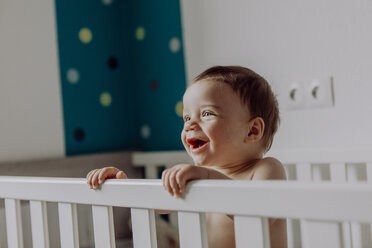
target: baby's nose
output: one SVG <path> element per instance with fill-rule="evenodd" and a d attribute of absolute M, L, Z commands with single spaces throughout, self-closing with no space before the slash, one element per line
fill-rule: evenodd
<path fill-rule="evenodd" d="M 191 121 L 186 122 L 184 126 L 184 130 L 187 132 L 188 131 L 194 130 L 197 126 L 197 123 L 195 121 L 189 120 Z"/>

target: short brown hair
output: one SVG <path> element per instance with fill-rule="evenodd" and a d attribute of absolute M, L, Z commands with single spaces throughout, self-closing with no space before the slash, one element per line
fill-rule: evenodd
<path fill-rule="evenodd" d="M 239 66 L 214 66 L 203 72 L 194 79 L 194 82 L 211 79 L 220 82 L 226 83 L 232 87 L 233 91 L 239 95 L 243 104 L 247 106 L 249 111 L 253 118 L 257 117 L 261 117 L 265 124 L 263 139 L 264 151 L 267 152 L 271 147 L 274 136 L 278 128 L 280 121 L 278 103 L 276 98 L 268 82 L 258 74 L 247 68 Z"/>

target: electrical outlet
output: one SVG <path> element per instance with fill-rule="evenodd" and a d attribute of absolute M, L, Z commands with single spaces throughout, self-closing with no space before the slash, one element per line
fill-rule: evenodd
<path fill-rule="evenodd" d="M 334 105 L 334 96 L 333 77 L 331 77 L 327 79 L 321 79 L 323 80 L 316 79 L 306 85 L 306 93 L 305 100 L 307 109 L 308 108 L 314 108 L 333 107 Z"/>
<path fill-rule="evenodd" d="M 314 108 L 320 108 L 333 107 L 335 103 L 334 94 L 334 86 L 333 77 L 328 78 L 316 79 L 310 81 L 294 82 L 285 87 L 283 94 L 282 93 L 283 106 L 287 111 L 296 110 Z"/>
<path fill-rule="evenodd" d="M 305 108 L 305 93 L 304 89 L 303 84 L 302 84 L 298 82 L 292 82 L 286 89 L 283 95 L 284 97 L 284 106 L 286 110 L 296 110 Z"/>

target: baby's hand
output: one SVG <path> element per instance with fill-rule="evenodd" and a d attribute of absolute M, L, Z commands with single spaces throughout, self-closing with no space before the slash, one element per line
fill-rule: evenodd
<path fill-rule="evenodd" d="M 89 184 L 90 188 L 97 189 L 99 185 L 103 183 L 106 179 L 110 179 L 114 178 L 119 179 L 124 179 L 128 178 L 126 174 L 122 171 L 117 168 L 113 167 L 103 167 L 105 168 L 97 169 L 93 170 L 88 173 L 86 178 L 87 180 L 87 184 Z"/>
<path fill-rule="evenodd" d="M 173 196 L 174 195 L 177 197 L 181 197 L 183 192 L 185 191 L 186 185 L 188 181 L 199 179 L 208 179 L 209 174 L 207 168 L 199 167 L 194 165 L 186 164 L 179 164 L 163 171 L 162 176 L 163 185 L 166 190 Z"/>

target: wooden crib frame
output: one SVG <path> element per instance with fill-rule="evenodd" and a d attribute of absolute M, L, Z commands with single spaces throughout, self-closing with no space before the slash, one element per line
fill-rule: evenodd
<path fill-rule="evenodd" d="M 154 209 L 167 209 L 177 211 L 180 243 L 182 248 L 207 247 L 205 212 L 227 213 L 234 216 L 236 247 L 269 247 L 268 217 L 298 219 L 301 223 L 301 247 L 355 247 L 367 245 L 372 246 L 370 235 L 368 241 L 348 238 L 345 232 L 345 223 L 353 223 L 350 229 L 355 229 L 361 223 L 369 225 L 372 221 L 372 185 L 365 182 L 351 184 L 341 183 L 352 180 L 351 175 L 359 175 L 349 168 L 364 167 L 366 176 L 370 175 L 371 163 L 332 163 L 328 165 L 331 182 L 319 182 L 315 184 L 310 182 L 323 177 L 323 167 L 320 163 L 314 164 L 305 161 L 293 167 L 293 162 L 286 164 L 287 168 L 297 171 L 288 175 L 296 175 L 299 181 L 255 181 L 203 180 L 190 183 L 184 198 L 173 198 L 164 190 L 160 179 L 144 179 L 110 180 L 105 183 L 100 190 L 90 190 L 84 179 L 20 177 L 0 177 L 0 197 L 5 199 L 6 220 L 8 247 L 23 247 L 22 234 L 22 224 L 20 212 L 20 200 L 30 200 L 30 209 L 33 247 L 49 247 L 46 207 L 46 202 L 58 202 L 61 247 L 78 247 L 77 218 L 76 204 L 88 204 L 92 206 L 95 247 L 115 247 L 112 206 L 131 208 L 134 247 L 157 247 Z M 184 153 L 172 152 L 170 153 L 134 153 L 133 158 L 134 164 L 151 166 L 147 175 L 151 178 L 156 170 L 153 165 L 163 165 L 168 166 L 189 160 Z M 328 231 L 326 235 L 313 229 L 307 232 L 314 227 L 325 226 Z M 168 159 L 164 160 L 165 155 Z"/>

